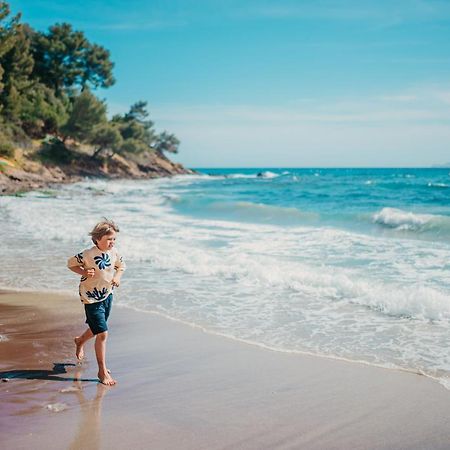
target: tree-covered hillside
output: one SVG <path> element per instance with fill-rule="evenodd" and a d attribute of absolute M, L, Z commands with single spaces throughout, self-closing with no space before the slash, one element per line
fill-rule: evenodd
<path fill-rule="evenodd" d="M 82 31 L 74 30 L 69 23 L 54 24 L 45 32 L 37 31 L 21 21 L 21 13 L 12 13 L 7 2 L 0 2 L 0 156 L 14 158 L 17 147 L 26 148 L 38 142 L 41 154 L 57 161 L 74 160 L 73 153 L 82 149 L 83 156 L 103 164 L 116 155 L 127 161 L 143 161 L 156 155 L 164 159 L 163 152 L 177 153 L 179 142 L 176 136 L 167 132 L 157 133 L 147 111 L 147 102 L 139 101 L 132 105 L 127 113 L 108 118 L 106 103 L 93 93 L 99 88 L 108 88 L 115 83 L 113 72 L 114 64 L 107 49 L 88 40 Z"/>

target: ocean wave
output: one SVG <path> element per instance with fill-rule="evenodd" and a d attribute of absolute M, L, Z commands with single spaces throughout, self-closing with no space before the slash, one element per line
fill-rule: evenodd
<path fill-rule="evenodd" d="M 450 188 L 450 185 L 443 183 L 432 183 L 430 182 L 426 185 L 429 187 L 435 188 L 442 189 Z"/>
<path fill-rule="evenodd" d="M 88 182 L 78 187 L 64 186 L 55 198 L 0 198 L 2 229 L 8 237 L 6 258 L 10 262 L 0 278 L 7 284 L 75 289 L 76 281 L 65 268 L 65 255 L 82 248 L 82 238 L 91 245 L 86 231 L 108 210 L 122 229 L 118 245 L 129 266 L 125 283 L 116 295 L 133 304 L 145 304 L 198 324 L 204 324 L 241 338 L 285 349 L 307 348 L 313 352 L 339 355 L 350 358 L 364 357 L 369 361 L 401 362 L 404 367 L 440 369 L 448 367 L 448 327 L 450 323 L 449 256 L 450 218 L 433 214 L 420 214 L 383 206 L 406 203 L 391 203 L 384 198 L 368 204 L 362 212 L 343 209 L 330 219 L 331 210 L 299 201 L 284 202 L 293 193 L 290 185 L 280 203 L 271 196 L 274 185 L 278 188 L 297 174 L 292 173 L 275 181 L 269 180 L 210 182 L 220 177 L 208 176 L 136 181 Z M 50 260 L 55 262 L 55 269 L 44 281 L 39 267 Z M 403 234 L 390 231 L 380 234 L 374 223 L 390 230 L 414 230 L 405 240 Z M 334 200 L 339 193 L 324 175 L 323 183 Z M 428 177 L 419 187 L 434 196 L 440 193 L 427 187 Z M 359 188 L 365 180 L 379 180 L 375 174 L 359 179 Z M 344 222 L 355 226 L 344 231 L 335 226 Z M 446 206 L 435 204 L 436 210 L 446 212 Z M 309 192 L 300 185 L 295 194 Z M 12 244 L 18 239 L 23 244 L 18 247 Z M 310 181 L 309 174 L 303 178 L 306 185 Z M 232 189 L 228 196 L 225 190 L 229 185 Z M 247 183 L 251 190 L 241 189 Z"/>
<path fill-rule="evenodd" d="M 164 193 L 166 194 L 162 194 L 162 197 L 168 201 L 170 202 L 177 203 L 181 202 L 181 196 L 173 193 Z"/>
<path fill-rule="evenodd" d="M 229 174 L 225 175 L 226 178 L 237 179 L 253 179 L 257 177 L 257 174 L 247 174 L 237 173 L 235 174 Z"/>
<path fill-rule="evenodd" d="M 276 173 L 269 171 L 258 172 L 257 176 L 261 178 L 265 178 L 269 179 L 279 177 L 280 175 Z"/>
<path fill-rule="evenodd" d="M 244 179 L 265 178 L 276 178 L 280 176 L 290 175 L 290 171 L 283 171 L 281 174 L 270 171 L 262 171 L 252 174 L 245 174 L 241 173 L 229 174 L 225 175 L 226 178 L 237 179 Z"/>
<path fill-rule="evenodd" d="M 226 212 L 229 218 L 237 217 L 240 220 L 244 220 L 277 224 L 298 224 L 318 219 L 320 214 L 302 211 L 293 207 L 285 207 L 245 201 L 237 202 L 216 202 L 212 203 L 207 207 L 216 212 Z"/>
<path fill-rule="evenodd" d="M 188 275 L 191 280 L 213 279 L 219 291 L 221 286 L 238 285 L 242 288 L 246 286 L 251 288 L 257 298 L 263 303 L 264 294 L 270 292 L 274 295 L 285 290 L 295 293 L 299 299 L 308 299 L 308 302 L 315 302 L 323 307 L 341 304 L 362 306 L 382 315 L 429 321 L 450 321 L 450 297 L 434 287 L 418 284 L 408 284 L 372 279 L 357 270 L 324 265 L 320 266 L 285 260 L 278 257 L 266 255 L 261 257 L 262 248 L 259 244 L 255 249 L 247 244 L 235 245 L 222 251 L 185 245 L 178 242 L 171 242 L 161 239 L 154 239 L 147 253 L 151 256 L 152 268 Z M 135 252 L 128 246 L 127 251 L 132 258 L 134 252 L 137 258 L 142 252 L 141 246 L 136 246 Z"/>
<path fill-rule="evenodd" d="M 378 224 L 401 231 L 426 231 L 434 229 L 445 228 L 450 232 L 450 219 L 444 216 L 429 214 L 421 214 L 394 208 L 386 207 L 372 216 L 373 221 Z"/>
<path fill-rule="evenodd" d="M 362 288 L 363 295 L 350 298 L 350 302 L 361 305 L 391 316 L 423 320 L 442 321 L 450 322 L 450 297 L 435 289 L 421 286 L 403 287 L 396 287 L 389 284 L 382 284 L 380 285 L 369 283 L 364 286 L 365 282 L 358 282 L 349 290 L 357 293 Z"/>

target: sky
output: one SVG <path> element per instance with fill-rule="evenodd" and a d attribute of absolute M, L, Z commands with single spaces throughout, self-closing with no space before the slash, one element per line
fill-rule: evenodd
<path fill-rule="evenodd" d="M 175 0 L 77 0 L 15 0 L 9 2 L 13 12 L 22 12 L 22 20 L 42 32 L 54 23 L 68 22 L 85 33 L 89 40 L 108 48 L 115 65 L 116 85 L 106 90 L 99 90 L 95 93 L 108 101 L 110 114 L 124 112 L 137 100 L 148 101 L 150 114 L 158 131 L 166 130 L 175 134 L 181 141 L 179 152 L 173 159 L 193 168 L 222 167 L 423 167 L 450 162 L 450 0 Z"/>

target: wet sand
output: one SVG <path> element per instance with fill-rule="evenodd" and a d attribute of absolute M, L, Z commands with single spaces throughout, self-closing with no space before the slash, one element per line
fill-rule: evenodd
<path fill-rule="evenodd" d="M 2 381 L 0 385 L 0 440 L 3 448 L 26 449 L 99 449 L 103 448 L 214 449 L 448 449 L 450 445 L 450 391 L 428 378 L 408 373 L 310 356 L 278 353 L 230 340 L 151 314 L 141 313 L 118 307 L 113 308 L 108 345 L 108 364 L 119 383 L 113 387 L 104 387 L 96 379 L 97 370 L 92 341 L 86 347 L 86 361 L 78 366 L 74 353 L 73 337 L 84 330 L 84 310 L 76 297 L 43 293 L 21 292 L 1 292 L 0 297 L 0 334 L 8 339 L 0 341 L 0 368 Z"/>

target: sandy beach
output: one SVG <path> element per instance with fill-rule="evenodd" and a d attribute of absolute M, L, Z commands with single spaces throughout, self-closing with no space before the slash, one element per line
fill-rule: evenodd
<path fill-rule="evenodd" d="M 0 296 L 1 326 L 0 358 L 1 382 L 0 422 L 2 447 L 18 449 L 98 449 L 102 448 L 213 449 L 272 449 L 276 448 L 329 449 L 448 449 L 450 440 L 450 391 L 424 376 L 311 356 L 277 353 L 217 336 L 158 316 L 115 307 L 111 320 L 108 350 L 108 364 L 118 382 L 117 386 L 108 388 L 97 382 L 95 358 L 92 345 L 87 345 L 87 360 L 80 366 L 76 364 L 72 339 L 83 327 L 83 309 L 76 297 L 43 293 L 3 291 Z"/>

